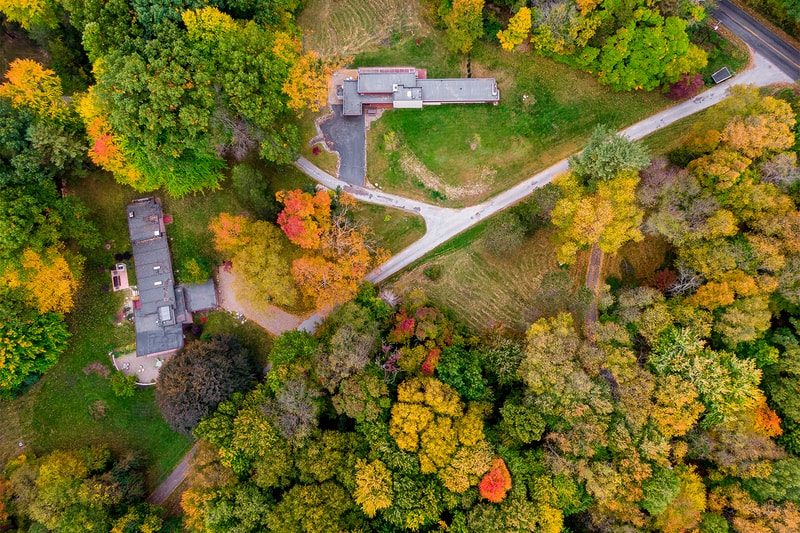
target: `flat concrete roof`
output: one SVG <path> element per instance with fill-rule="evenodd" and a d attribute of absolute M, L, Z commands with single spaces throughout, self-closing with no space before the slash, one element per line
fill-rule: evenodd
<path fill-rule="evenodd" d="M 358 69 L 358 79 L 344 79 L 342 86 L 343 116 L 357 116 L 362 114 L 364 105 L 374 105 L 391 106 L 397 108 L 420 108 L 424 105 L 435 105 L 449 103 L 497 103 L 501 97 L 494 78 L 466 78 L 428 79 L 426 71 L 419 71 L 413 67 L 375 67 Z"/>
<path fill-rule="evenodd" d="M 363 94 L 366 93 L 393 93 L 396 85 L 402 85 L 408 87 L 414 86 L 417 79 L 417 72 L 415 67 L 369 67 L 358 69 L 358 92 Z"/>
<path fill-rule="evenodd" d="M 203 284 L 182 285 L 185 298 L 186 308 L 188 312 L 196 312 L 216 308 L 218 305 L 217 296 L 213 280 L 209 279 Z"/>
<path fill-rule="evenodd" d="M 416 82 L 422 93 L 422 98 L 425 103 L 459 103 L 482 102 L 494 102 L 499 101 L 499 93 L 497 89 L 495 80 L 490 78 L 459 78 L 455 79 L 421 79 Z"/>

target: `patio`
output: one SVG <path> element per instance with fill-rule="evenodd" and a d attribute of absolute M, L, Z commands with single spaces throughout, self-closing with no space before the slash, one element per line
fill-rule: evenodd
<path fill-rule="evenodd" d="M 115 357 L 112 351 L 109 354 L 116 369 L 126 375 L 133 375 L 137 376 L 137 385 L 154 385 L 158 377 L 160 368 L 163 364 L 172 355 L 163 356 L 137 357 L 135 352 Z"/>

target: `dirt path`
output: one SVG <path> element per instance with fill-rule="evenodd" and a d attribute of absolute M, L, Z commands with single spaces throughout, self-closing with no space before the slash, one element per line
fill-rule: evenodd
<path fill-rule="evenodd" d="M 175 490 L 183 481 L 186 477 L 188 473 L 191 460 L 197 450 L 198 443 L 195 444 L 175 467 L 169 475 L 156 489 L 147 499 L 148 503 L 156 505 L 161 505 Z"/>
<path fill-rule="evenodd" d="M 246 318 L 255 322 L 272 334 L 277 336 L 285 331 L 295 329 L 303 322 L 303 318 L 288 313 L 274 306 L 267 306 L 262 309 L 257 309 L 237 299 L 234 290 L 235 271 L 227 272 L 220 270 L 217 276 L 217 283 L 220 307 L 230 311 L 240 313 Z"/>
<path fill-rule="evenodd" d="M 592 291 L 593 297 L 589 305 L 585 318 L 585 322 L 587 331 L 591 331 L 591 325 L 597 322 L 598 316 L 598 312 L 597 289 L 601 273 L 604 254 L 597 244 L 595 243 L 591 249 L 585 284 L 587 288 Z"/>

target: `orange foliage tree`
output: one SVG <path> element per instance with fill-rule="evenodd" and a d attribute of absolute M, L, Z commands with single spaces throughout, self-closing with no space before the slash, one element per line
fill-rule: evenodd
<path fill-rule="evenodd" d="M 67 114 L 68 106 L 62 97 L 63 93 L 60 78 L 51 69 L 46 69 L 38 62 L 28 59 L 16 59 L 11 63 L 8 71 L 5 75 L 8 81 L 0 86 L 0 97 L 8 97 L 15 108 L 28 108 L 41 118 L 60 118 Z"/>
<path fill-rule="evenodd" d="M 351 299 L 357 292 L 359 283 L 373 267 L 388 259 L 388 252 L 374 244 L 369 237 L 368 228 L 354 224 L 349 215 L 357 203 L 351 195 L 339 193 L 335 212 L 331 211 L 332 198 L 327 192 L 319 191 L 314 195 L 297 190 L 279 192 L 276 196 L 285 206 L 278 216 L 278 223 L 290 241 L 308 251 L 304 256 L 294 260 L 292 267 L 292 274 L 301 292 L 315 301 L 316 308 L 326 308 Z"/>
<path fill-rule="evenodd" d="M 320 246 L 320 238 L 323 232 L 329 230 L 331 221 L 331 197 L 326 191 L 319 191 L 314 195 L 298 190 L 281 191 L 276 194 L 277 200 L 284 204 L 284 208 L 278 215 L 277 222 L 291 242 L 305 249 L 314 249 Z"/>
<path fill-rule="evenodd" d="M 88 155 L 92 162 L 115 175 L 116 179 L 135 187 L 142 179 L 141 173 L 130 165 L 128 156 L 119 139 L 113 132 L 102 107 L 91 87 L 88 92 L 76 99 L 76 110 L 84 123 L 89 143 Z"/>
<path fill-rule="evenodd" d="M 491 470 L 485 475 L 479 484 L 479 490 L 482 497 L 494 503 L 501 503 L 505 498 L 507 493 L 511 488 L 511 476 L 502 458 L 494 459 Z"/>

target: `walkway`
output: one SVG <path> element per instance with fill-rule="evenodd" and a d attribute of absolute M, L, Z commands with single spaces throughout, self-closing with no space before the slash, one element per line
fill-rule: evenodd
<path fill-rule="evenodd" d="M 384 280 L 480 221 L 518 202 L 559 175 L 568 171 L 568 163 L 565 159 L 483 203 L 462 209 L 443 208 L 363 187 L 344 184 L 302 157 L 294 164 L 303 172 L 326 187 L 333 189 L 340 187 L 361 201 L 409 211 L 423 217 L 428 231 L 422 238 L 392 257 L 368 275 L 367 280 L 377 283 Z M 776 83 L 792 83 L 791 79 L 758 53 L 754 53 L 750 68 L 731 79 L 708 90 L 692 99 L 671 107 L 625 129 L 621 133 L 634 140 L 638 140 L 674 122 L 712 106 L 725 98 L 729 88 L 735 85 L 751 85 L 764 86 Z"/>
<path fill-rule="evenodd" d="M 198 445 L 196 442 L 168 476 L 147 499 L 148 504 L 161 505 L 177 488 L 185 479 L 189 471 L 190 463 L 197 450 Z"/>

